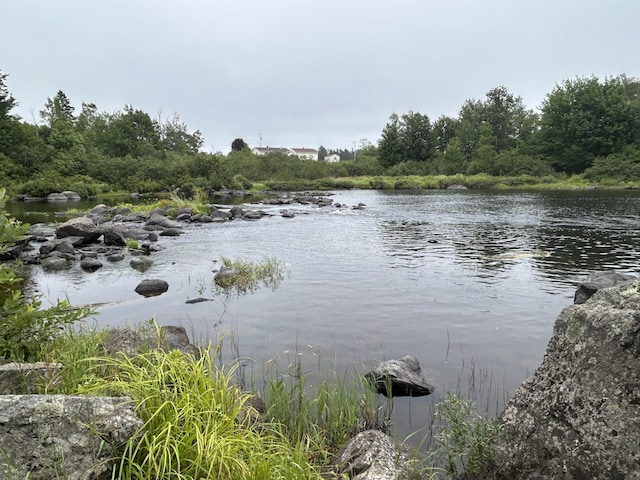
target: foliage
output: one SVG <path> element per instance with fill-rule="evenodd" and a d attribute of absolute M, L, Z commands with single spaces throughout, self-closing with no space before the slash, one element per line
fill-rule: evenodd
<path fill-rule="evenodd" d="M 604 157 L 596 157 L 592 166 L 585 171 L 585 178 L 602 182 L 610 179 L 615 182 L 639 180 L 640 176 L 640 146 L 629 146 L 619 153 L 615 153 Z"/>
<path fill-rule="evenodd" d="M 3 212 L 6 199 L 6 191 L 4 188 L 0 188 L 0 254 L 4 253 L 8 247 L 12 246 L 25 235 L 27 234 L 29 228 L 29 224 L 23 224 L 14 218 L 9 216 Z"/>
<path fill-rule="evenodd" d="M 257 414 L 249 403 L 249 395 L 230 384 L 234 372 L 213 367 L 211 351 L 201 351 L 197 358 L 175 351 L 167 354 L 156 350 L 130 358 L 123 356 L 113 359 L 101 359 L 97 373 L 83 390 L 93 393 L 112 395 L 126 395 L 132 398 L 144 423 L 139 435 L 129 440 L 114 477 L 121 479 L 176 478 L 194 479 L 206 478 L 248 479 L 293 478 L 320 478 L 317 468 L 309 463 L 311 445 L 303 442 L 289 442 L 278 423 L 261 423 L 259 428 L 252 428 L 252 420 Z M 110 366 L 111 374 L 105 377 L 104 365 Z"/>
<path fill-rule="evenodd" d="M 235 139 L 234 139 L 231 145 L 231 150 L 234 151 L 241 151 L 247 148 L 248 148 L 248 146 L 245 141 L 241 138 L 237 138 Z"/>
<path fill-rule="evenodd" d="M 436 405 L 436 417 L 442 424 L 436 436 L 439 447 L 436 453 L 442 460 L 445 471 L 453 478 L 459 478 L 462 474 L 466 479 L 470 475 L 475 476 L 480 474 L 494 465 L 497 453 L 497 441 L 503 435 L 502 430 L 497 420 L 488 420 L 475 412 L 473 402 L 450 392 L 445 392 L 445 399 Z"/>
<path fill-rule="evenodd" d="M 58 301 L 54 306 L 42 310 L 41 300 L 36 299 L 27 300 L 21 291 L 15 289 L 16 277 L 14 273 L 4 265 L 0 265 L 0 298 L 3 302 L 0 308 L 0 358 L 21 362 L 32 362 L 42 360 L 50 342 L 61 333 L 62 328 L 84 319 L 92 313 L 90 309 L 72 307 L 68 301 Z"/>
<path fill-rule="evenodd" d="M 539 132 L 536 140 L 540 152 L 547 157 L 556 170 L 572 173 L 582 172 L 593 164 L 595 158 L 603 157 L 622 152 L 627 146 L 635 144 L 640 140 L 640 82 L 622 75 L 601 81 L 595 77 L 567 80 L 557 86 L 543 101 Z"/>
<path fill-rule="evenodd" d="M 199 130 L 192 132 L 176 113 L 165 120 L 128 105 L 116 112 L 101 112 L 93 102 L 82 102 L 80 112 L 76 116 L 70 100 L 62 90 L 47 100 L 41 113 L 44 124 L 28 124 L 10 113 L 17 103 L 6 86 L 7 75 L 0 71 L 0 181 L 12 189 L 21 184 L 19 192 L 39 196 L 68 188 L 68 178 L 83 175 L 87 196 L 96 191 L 116 190 L 144 193 L 170 192 L 179 189 L 189 193 L 198 187 L 208 191 L 226 188 L 247 190 L 260 183 L 274 190 L 289 190 L 324 184 L 332 189 L 330 180 L 343 177 L 483 174 L 495 176 L 550 175 L 553 171 L 578 175 L 595 165 L 589 176 L 604 184 L 615 185 L 615 179 L 603 178 L 609 171 L 618 178 L 628 168 L 624 152 L 640 143 L 640 81 L 623 75 L 599 81 L 596 77 L 566 80 L 547 95 L 538 114 L 526 108 L 521 98 L 501 86 L 489 90 L 484 99 L 466 99 L 455 118 L 443 115 L 433 122 L 425 115 L 412 111 L 391 115 L 376 146 L 361 138 L 358 150 L 319 148 L 320 159 L 333 152 L 340 154 L 342 161 L 335 163 L 305 161 L 281 154 L 253 155 L 242 138 L 235 138 L 229 155 L 202 153 L 203 137 Z M 384 188 L 415 188 L 399 180 Z"/>

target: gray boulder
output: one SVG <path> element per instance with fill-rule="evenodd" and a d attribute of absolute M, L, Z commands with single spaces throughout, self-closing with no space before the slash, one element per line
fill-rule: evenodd
<path fill-rule="evenodd" d="M 122 230 L 113 226 L 109 226 L 103 230 L 103 243 L 108 246 L 119 246 L 121 247 L 126 246 L 126 239 Z"/>
<path fill-rule="evenodd" d="M 161 349 L 167 352 L 174 350 L 179 350 L 187 354 L 196 354 L 196 348 L 189 340 L 188 336 L 184 327 L 178 326 L 163 326 L 158 329 L 154 327 L 144 328 L 134 328 L 127 327 L 107 329 L 103 344 L 107 354 L 114 356 L 119 353 L 123 353 L 129 356 L 142 353 L 155 349 Z"/>
<path fill-rule="evenodd" d="M 505 478 L 566 479 L 640 479 L 640 321 L 640 280 L 620 286 L 598 290 L 587 302 L 566 307 L 557 319 L 542 365 L 518 389 L 502 415 L 502 422 L 507 436 L 501 449 L 499 464 Z"/>
<path fill-rule="evenodd" d="M 402 447 L 398 448 L 391 437 L 378 430 L 368 430 L 358 434 L 340 449 L 332 462 L 330 469 L 335 478 L 358 480 L 396 480 L 408 478 L 420 478 L 410 476 L 412 459 L 407 450 Z"/>
<path fill-rule="evenodd" d="M 50 256 L 45 258 L 42 258 L 40 262 L 43 269 L 49 271 L 56 271 L 63 270 L 69 268 L 73 265 L 73 260 L 63 257 L 54 256 Z"/>
<path fill-rule="evenodd" d="M 46 242 L 40 245 L 39 251 L 41 255 L 47 255 L 54 251 L 57 251 L 63 253 L 67 253 L 73 255 L 75 254 L 75 246 L 78 246 L 82 244 L 83 240 L 81 237 L 68 237 L 61 239 L 53 239 Z"/>
<path fill-rule="evenodd" d="M 589 275 L 585 281 L 579 285 L 574 295 L 574 304 L 580 304 L 584 303 L 600 289 L 628 283 L 638 278 L 634 276 L 623 274 L 613 271 L 608 271 L 606 272 L 597 272 Z"/>
<path fill-rule="evenodd" d="M 95 258 L 89 257 L 85 257 L 87 258 L 82 259 L 80 265 L 83 270 L 89 272 L 93 272 L 99 269 L 103 266 L 102 262 L 101 262 Z"/>
<path fill-rule="evenodd" d="M 95 224 L 93 220 L 85 216 L 86 217 L 81 217 L 73 218 L 56 227 L 56 238 L 75 237 L 80 237 L 83 239 L 83 243 L 89 243 L 97 241 L 102 234 L 101 229 Z"/>
<path fill-rule="evenodd" d="M 241 206 L 234 206 L 229 210 L 229 214 L 230 214 L 232 218 L 241 218 L 244 216 L 244 212 Z"/>
<path fill-rule="evenodd" d="M 60 478 L 71 480 L 105 480 L 109 479 L 126 442 L 140 431 L 143 423 L 136 415 L 134 406 L 128 398 L 52 395 L 5 395 L 0 397 L 0 478 L 29 478 L 34 480 Z"/>
<path fill-rule="evenodd" d="M 141 256 L 135 256 L 130 261 L 130 266 L 137 271 L 144 272 L 150 268 L 153 264 L 153 260 L 149 258 Z"/>
<path fill-rule="evenodd" d="M 423 396 L 431 394 L 434 390 L 434 387 L 428 384 L 422 376 L 421 368 L 418 360 L 415 356 L 408 355 L 399 359 L 386 361 L 381 363 L 372 371 L 366 374 L 365 378 L 374 386 L 379 393 L 388 397 L 395 396 Z"/>
<path fill-rule="evenodd" d="M 180 223 L 170 219 L 164 215 L 158 212 L 154 212 L 156 213 L 152 213 L 146 223 L 146 225 L 151 226 L 157 226 L 165 228 L 180 228 L 181 224 Z"/>
<path fill-rule="evenodd" d="M 62 193 L 58 192 L 54 192 L 47 195 L 46 200 L 48 202 L 64 202 L 68 201 L 68 200 L 67 196 Z"/>
<path fill-rule="evenodd" d="M 223 281 L 227 279 L 229 279 L 238 274 L 238 271 L 230 267 L 222 266 L 221 266 L 218 272 L 215 273 L 214 277 L 214 281 L 217 282 Z"/>
<path fill-rule="evenodd" d="M 77 201 L 81 200 L 81 197 L 77 192 L 73 191 L 63 191 L 62 194 L 66 197 L 68 201 Z"/>
<path fill-rule="evenodd" d="M 183 235 L 184 231 L 178 228 L 166 228 L 161 231 L 159 235 L 162 236 L 178 236 Z"/>
<path fill-rule="evenodd" d="M 135 288 L 135 292 L 142 296 L 149 297 L 156 296 L 160 295 L 168 290 L 169 286 L 167 282 L 163 280 L 155 279 L 145 279 Z"/>

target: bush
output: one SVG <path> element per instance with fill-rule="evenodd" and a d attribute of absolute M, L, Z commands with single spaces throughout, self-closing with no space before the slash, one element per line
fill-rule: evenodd
<path fill-rule="evenodd" d="M 3 301 L 0 311 L 0 358 L 18 362 L 32 362 L 42 360 L 50 344 L 62 331 L 63 327 L 70 325 L 87 317 L 92 313 L 89 309 L 77 309 L 73 307 L 66 301 L 59 301 L 52 307 L 42 310 L 41 303 L 38 299 L 27 300 L 21 291 L 15 288 L 18 279 L 13 271 L 3 265 L 0 269 L 0 297 Z"/>
<path fill-rule="evenodd" d="M 614 179 L 620 181 L 637 181 L 640 177 L 640 149 L 635 147 L 628 147 L 623 152 L 609 155 L 605 157 L 597 157 L 593 162 L 592 166 L 585 171 L 584 176 L 587 179 L 600 181 L 608 179 Z"/>

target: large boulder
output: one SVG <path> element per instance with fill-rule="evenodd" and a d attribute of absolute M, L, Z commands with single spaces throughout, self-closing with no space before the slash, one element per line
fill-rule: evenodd
<path fill-rule="evenodd" d="M 558 318 L 542 364 L 518 389 L 501 416 L 506 435 L 498 463 L 505 478 L 548 479 L 640 479 L 640 335 L 640 280 L 622 285 L 598 290 L 587 302 L 566 307 Z"/>
<path fill-rule="evenodd" d="M 106 480 L 112 478 L 112 470 L 123 452 L 123 448 L 127 441 L 139 432 L 143 422 L 136 416 L 134 405 L 125 398 L 54 395 L 2 395 L 0 401 L 0 478 L 29 478 L 34 480 L 60 478 L 71 480 Z"/>
<path fill-rule="evenodd" d="M 84 243 L 90 243 L 98 240 L 102 233 L 101 229 L 97 226 L 91 218 L 84 216 L 71 219 L 58 226 L 56 229 L 56 238 L 63 238 L 73 236 L 82 238 Z"/>
<path fill-rule="evenodd" d="M 408 355 L 396 360 L 389 360 L 381 363 L 364 377 L 376 388 L 377 392 L 389 397 L 394 396 L 423 396 L 431 394 L 434 390 L 434 387 L 428 384 L 422 376 L 421 368 L 418 359 L 414 356 Z"/>

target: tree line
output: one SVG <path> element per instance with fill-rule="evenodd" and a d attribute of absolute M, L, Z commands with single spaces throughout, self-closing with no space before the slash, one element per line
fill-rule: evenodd
<path fill-rule="evenodd" d="M 433 122 L 425 115 L 415 112 L 409 112 L 402 115 L 392 114 L 382 132 L 378 148 L 378 161 L 391 172 L 412 172 L 426 174 L 469 174 L 510 175 L 583 174 L 594 177 L 635 178 L 640 177 L 640 81 L 623 75 L 602 80 L 592 77 L 567 80 L 559 84 L 546 96 L 538 113 L 526 108 L 521 97 L 513 95 L 504 86 L 489 90 L 484 100 L 468 100 L 463 104 L 457 117 L 442 116 Z"/>
<path fill-rule="evenodd" d="M 27 122 L 11 112 L 18 104 L 8 89 L 6 73 L 0 72 L 0 183 L 20 192 L 40 196 L 56 191 L 71 189 L 85 195 L 114 190 L 149 192 L 181 188 L 187 191 L 196 187 L 213 188 L 249 188 L 253 182 L 284 182 L 353 176 L 486 174 L 498 176 L 580 174 L 592 179 L 609 178 L 624 180 L 640 178 L 640 80 L 621 75 L 601 80 L 595 77 L 570 79 L 558 84 L 545 98 L 538 112 L 526 108 L 522 99 L 501 86 L 490 90 L 484 99 L 465 101 L 456 117 L 442 116 L 434 120 L 418 112 L 392 113 L 375 146 L 363 138 L 357 149 L 330 150 L 320 145 L 320 159 L 331 153 L 339 153 L 343 161 L 335 164 L 305 161 L 279 154 L 255 156 L 242 139 L 235 139 L 228 155 L 201 152 L 203 137 L 199 130 L 191 131 L 176 113 L 163 120 L 127 104 L 117 112 L 100 112 L 95 104 L 83 102 L 78 113 L 62 89 L 46 101 L 40 113 L 40 122 Z"/>

